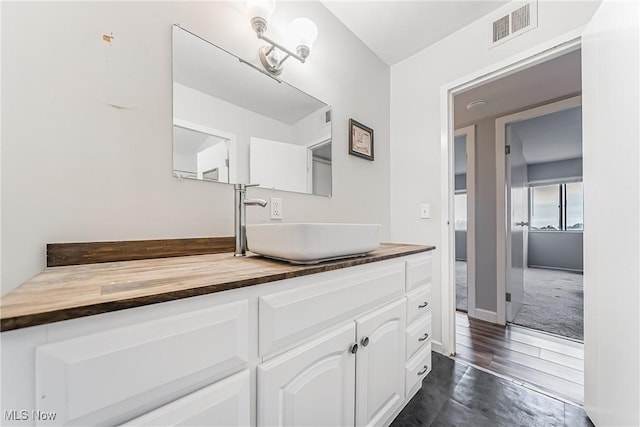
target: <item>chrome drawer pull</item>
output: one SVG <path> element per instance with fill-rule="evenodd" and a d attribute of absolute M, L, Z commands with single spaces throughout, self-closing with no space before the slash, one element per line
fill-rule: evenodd
<path fill-rule="evenodd" d="M 358 350 L 358 344 L 356 343 L 352 345 L 349 350 L 352 354 L 356 354 Z"/>
<path fill-rule="evenodd" d="M 423 366 L 424 369 L 423 370 L 418 372 L 417 375 L 420 376 L 427 372 L 428 368 L 427 364 Z"/>
<path fill-rule="evenodd" d="M 418 305 L 418 308 L 424 308 L 428 306 L 428 302 L 425 301 L 423 304 Z"/>
<path fill-rule="evenodd" d="M 419 338 L 418 341 L 424 341 L 428 339 L 429 335 L 428 333 L 425 333 L 423 337 Z"/>

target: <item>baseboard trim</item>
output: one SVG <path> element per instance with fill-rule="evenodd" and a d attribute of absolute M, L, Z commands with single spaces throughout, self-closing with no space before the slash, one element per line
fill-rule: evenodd
<path fill-rule="evenodd" d="M 471 317 L 488 322 L 494 323 L 497 324 L 497 313 L 494 311 L 492 311 L 481 309 L 476 308 L 474 311 L 474 315 L 469 317 Z"/>
<path fill-rule="evenodd" d="M 432 351 L 434 351 L 438 353 L 443 354 L 443 347 L 441 342 L 432 340 L 431 344 L 432 348 Z"/>
<path fill-rule="evenodd" d="M 540 265 L 528 265 L 528 267 L 535 268 L 553 270 L 560 271 L 564 271 L 584 274 L 584 273 L 583 269 L 576 269 L 561 267 L 544 266 Z"/>

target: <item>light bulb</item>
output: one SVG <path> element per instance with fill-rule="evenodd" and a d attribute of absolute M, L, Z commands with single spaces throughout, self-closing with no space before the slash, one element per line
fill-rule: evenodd
<path fill-rule="evenodd" d="M 289 36 L 295 47 L 304 46 L 310 49 L 318 36 L 318 30 L 316 25 L 309 18 L 300 17 L 293 20 L 289 25 Z"/>
<path fill-rule="evenodd" d="M 275 0 L 246 0 L 247 8 L 251 19 L 258 17 L 268 22 L 272 15 L 275 10 L 276 5 Z"/>

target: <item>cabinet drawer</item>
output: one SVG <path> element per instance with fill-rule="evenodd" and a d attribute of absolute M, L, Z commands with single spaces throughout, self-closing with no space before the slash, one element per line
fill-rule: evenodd
<path fill-rule="evenodd" d="M 247 369 L 241 372 L 188 395 L 151 412 L 128 422 L 123 426 L 222 426 L 226 427 L 250 425 L 250 379 L 249 370 Z"/>
<path fill-rule="evenodd" d="M 431 342 L 432 326 L 432 314 L 430 312 L 417 320 L 407 328 L 406 335 L 406 358 L 407 360 L 414 356 L 416 352 L 427 344 Z"/>
<path fill-rule="evenodd" d="M 261 356 L 283 349 L 304 339 L 309 336 L 362 311 L 403 295 L 405 284 L 405 271 L 404 262 L 380 267 L 372 267 L 363 272 L 316 282 L 310 285 L 260 297 L 259 302 L 259 347 Z"/>
<path fill-rule="evenodd" d="M 248 301 L 244 300 L 196 311 L 43 345 L 36 348 L 36 390 L 38 410 L 57 413 L 56 424 L 110 424 L 119 423 L 140 413 L 150 407 L 157 406 L 239 370 L 246 365 L 248 358 Z"/>
<path fill-rule="evenodd" d="M 411 359 L 407 362 L 405 370 L 405 384 L 406 388 L 405 393 L 408 395 L 413 388 L 431 371 L 431 344 L 430 341 L 428 345 L 421 350 Z"/>
<path fill-rule="evenodd" d="M 427 255 L 418 259 L 414 259 L 406 262 L 406 291 L 408 292 L 420 286 L 431 283 L 432 271 L 432 255 Z"/>
<path fill-rule="evenodd" d="M 407 324 L 411 324 L 416 319 L 430 311 L 431 299 L 431 285 L 418 287 L 407 294 Z"/>

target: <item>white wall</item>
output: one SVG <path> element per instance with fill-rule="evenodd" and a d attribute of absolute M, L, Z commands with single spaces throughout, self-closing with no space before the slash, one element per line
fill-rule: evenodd
<path fill-rule="evenodd" d="M 447 219 L 441 217 L 441 144 L 440 90 L 443 85 L 463 78 L 550 40 L 586 24 L 598 6 L 599 2 L 551 2 L 541 1 L 538 5 L 538 27 L 488 51 L 486 43 L 488 23 L 481 19 L 396 65 L 391 68 L 391 136 L 393 141 L 391 175 L 391 240 L 442 245 L 441 226 Z M 440 265 L 440 251 L 434 252 L 434 301 L 440 301 L 442 289 Z M 442 341 L 441 307 L 437 303 L 434 307 L 433 325 L 434 341 Z M 418 207 L 421 202 L 431 203 L 431 219 L 420 220 Z M 484 247 L 482 236 L 477 235 L 477 247 Z M 476 162 L 483 162 L 482 158 L 478 157 Z"/>
<path fill-rule="evenodd" d="M 306 145 L 318 143 L 331 138 L 331 122 L 327 123 L 325 121 L 325 114 L 331 107 L 325 107 L 312 113 L 298 121 L 292 128 L 292 143 L 300 145 Z"/>
<path fill-rule="evenodd" d="M 249 155 L 250 182 L 259 183 L 262 187 L 284 189 L 291 191 L 308 192 L 308 169 L 309 153 L 306 147 L 293 144 L 251 137 Z"/>
<path fill-rule="evenodd" d="M 1 30 L 2 42 L 2 294 L 41 271 L 45 264 L 45 243 L 57 242 L 228 236 L 233 234 L 233 190 L 229 185 L 172 178 L 172 24 L 177 23 L 257 65 L 257 51 L 261 43 L 252 31 L 242 2 L 174 2 L 2 2 Z M 322 221 L 382 223 L 382 240 L 389 240 L 389 68 L 349 31 L 320 2 L 279 2 L 270 28 L 278 39 L 290 20 L 301 15 L 311 17 L 319 28 L 319 37 L 306 64 L 288 60 L 281 78 L 333 106 L 334 153 L 333 160 L 334 186 L 332 198 L 276 192 L 283 200 L 285 221 Z M 352 117 L 375 129 L 376 159 L 374 163 L 348 155 L 348 119 Z M 248 222 L 268 221 L 268 209 L 248 208 Z M 249 189 L 249 197 L 270 197 L 272 190 Z M 103 34 L 114 34 L 111 44 L 104 41 Z"/>
<path fill-rule="evenodd" d="M 585 410 L 597 426 L 640 426 L 640 315 L 638 309 L 640 302 L 640 228 L 638 224 L 638 212 L 640 208 L 640 148 L 639 137 L 640 97 L 640 4 L 636 2 L 604 1 L 585 32 L 582 51 L 584 196 L 585 226 L 584 236 L 585 354 Z"/>
<path fill-rule="evenodd" d="M 173 114 L 174 118 L 221 131 L 227 134 L 234 134 L 235 140 L 236 156 L 231 166 L 236 168 L 235 174 L 240 183 L 248 183 L 249 177 L 249 146 L 251 137 L 267 138 L 290 143 L 293 137 L 293 127 L 269 117 L 256 113 L 181 84 L 173 82 Z"/>

